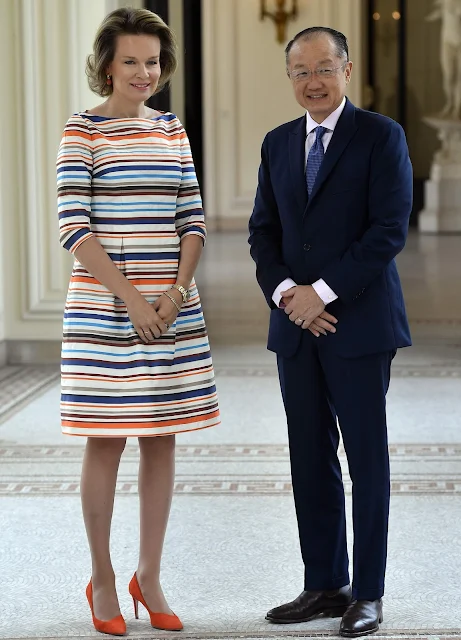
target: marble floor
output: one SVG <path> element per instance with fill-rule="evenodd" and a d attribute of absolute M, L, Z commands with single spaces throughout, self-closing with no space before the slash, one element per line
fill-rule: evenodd
<path fill-rule="evenodd" d="M 264 620 L 265 610 L 297 595 L 302 588 L 302 572 L 290 481 L 285 423 L 273 355 L 265 350 L 268 311 L 256 284 L 244 234 L 211 234 L 197 277 L 212 342 L 223 421 L 219 428 L 178 436 L 176 492 L 165 548 L 162 582 L 171 606 L 182 618 L 186 629 L 178 634 L 152 630 L 145 614 L 136 622 L 126 588 L 136 563 L 138 524 L 136 476 L 138 453 L 135 444 L 128 446 L 123 458 L 118 481 L 112 543 L 121 607 L 127 621 L 129 635 L 136 638 L 241 639 L 336 637 L 339 620 L 321 620 L 275 629 Z M 388 399 L 389 433 L 392 473 L 392 498 L 385 620 L 376 638 L 461 639 L 461 259 L 461 236 L 412 236 L 399 262 L 415 344 L 396 356 Z M 0 638 L 101 638 L 92 627 L 84 593 L 90 567 L 78 496 L 79 473 L 84 442 L 61 436 L 59 427 L 57 370 L 52 367 L 0 370 Z M 351 489 L 342 452 L 349 514 Z"/>

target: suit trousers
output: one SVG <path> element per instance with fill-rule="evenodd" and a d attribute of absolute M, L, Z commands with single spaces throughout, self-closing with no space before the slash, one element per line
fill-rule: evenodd
<path fill-rule="evenodd" d="M 352 509 L 354 538 L 353 557 L 353 598 L 360 600 L 375 600 L 383 595 L 386 562 L 390 492 L 390 478 L 386 415 L 386 396 L 390 379 L 390 366 L 396 351 L 373 354 L 365 357 L 345 359 L 335 354 L 328 344 L 328 336 L 315 337 L 304 329 L 300 347 L 292 358 L 277 358 L 282 394 L 287 417 L 292 478 L 302 557 L 305 565 L 305 590 L 333 590 L 350 583 L 346 534 L 345 501 L 341 469 L 337 453 L 340 438 L 338 424 L 341 432 L 352 482 Z"/>

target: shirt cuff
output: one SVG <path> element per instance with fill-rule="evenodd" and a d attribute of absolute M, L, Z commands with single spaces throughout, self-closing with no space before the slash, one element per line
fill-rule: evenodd
<path fill-rule="evenodd" d="M 338 298 L 338 297 L 330 287 L 326 283 L 323 279 L 319 279 L 319 280 L 313 283 L 312 286 L 316 292 L 319 297 L 321 298 L 325 305 L 329 304 Z"/>
<path fill-rule="evenodd" d="M 292 287 L 297 286 L 295 282 L 291 278 L 287 278 L 276 288 L 273 294 L 272 299 L 274 303 L 277 307 L 280 307 L 280 303 L 282 299 L 281 292 L 289 289 Z"/>

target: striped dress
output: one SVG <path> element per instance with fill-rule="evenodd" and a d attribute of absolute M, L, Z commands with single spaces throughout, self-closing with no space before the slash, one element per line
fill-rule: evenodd
<path fill-rule="evenodd" d="M 181 241 L 187 234 L 206 235 L 201 199 L 187 136 L 177 117 L 167 113 L 152 119 L 132 118 L 108 118 L 85 113 L 72 116 L 66 125 L 57 159 L 58 204 L 61 244 L 72 253 L 91 236 L 95 236 L 118 268 L 150 303 L 176 282 Z M 219 412 L 209 343 L 198 291 L 194 281 L 190 285 L 191 296 L 166 334 L 146 346 L 140 339 L 129 318 L 125 304 L 98 281 L 75 259 L 65 307 L 62 354 L 62 387 L 61 406 L 62 432 L 69 435 L 123 437 L 165 435 L 211 427 L 219 423 Z"/>

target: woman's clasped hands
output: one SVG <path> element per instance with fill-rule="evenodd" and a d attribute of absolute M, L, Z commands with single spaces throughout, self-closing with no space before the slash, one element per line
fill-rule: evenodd
<path fill-rule="evenodd" d="M 170 327 L 175 321 L 179 311 L 173 302 L 166 295 L 160 295 L 154 303 L 149 303 L 146 299 L 139 291 L 135 290 L 132 296 L 126 302 L 128 315 L 137 333 L 142 341 L 147 344 L 159 338 L 168 331 Z M 174 296 L 180 307 L 180 302 L 177 295 L 169 294 Z"/>

